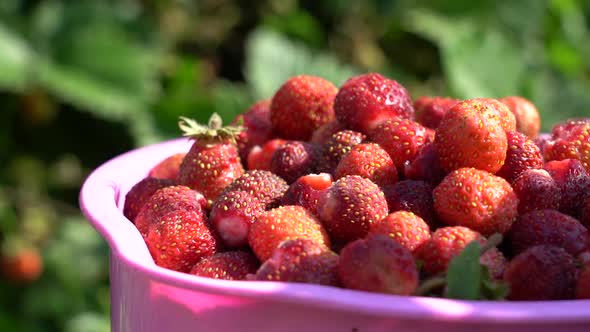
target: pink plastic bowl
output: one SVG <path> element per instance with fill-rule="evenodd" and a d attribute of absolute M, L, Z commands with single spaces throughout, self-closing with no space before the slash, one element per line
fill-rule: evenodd
<path fill-rule="evenodd" d="M 385 331 L 389 332 L 424 331 L 536 331 L 590 331 L 590 300 L 543 302 L 514 302 L 462 301 L 432 298 L 389 296 L 313 285 L 244 281 L 223 281 L 197 277 L 161 268 L 155 265 L 140 235 L 132 223 L 121 212 L 126 192 L 147 174 L 152 166 L 171 154 L 188 150 L 191 142 L 186 139 L 177 139 L 128 152 L 103 164 L 88 177 L 81 190 L 80 203 L 83 212 L 93 226 L 106 240 L 110 247 L 111 311 L 113 332 L 272 331 L 339 331 Z"/>

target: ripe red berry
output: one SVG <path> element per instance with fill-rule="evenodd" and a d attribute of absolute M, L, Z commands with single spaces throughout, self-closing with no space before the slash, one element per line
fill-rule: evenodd
<path fill-rule="evenodd" d="M 519 254 L 510 261 L 507 266 L 504 273 L 504 280 L 509 284 L 509 290 L 508 299 L 519 301 L 548 300 L 573 299 L 576 280 L 576 269 L 573 258 L 570 254 L 563 249 L 558 247 L 545 245 L 540 245 L 531 247 Z"/>
<path fill-rule="evenodd" d="M 446 224 L 453 226 L 466 226 L 487 236 L 496 233 L 506 233 L 512 226 L 517 217 L 518 199 L 509 183 L 504 179 L 484 171 L 473 168 L 461 168 L 450 173 L 433 191 L 434 208 L 440 220 Z"/>
<path fill-rule="evenodd" d="M 390 156 L 380 145 L 373 143 L 362 143 L 355 146 L 347 153 L 342 157 L 335 171 L 335 178 L 338 179 L 350 175 L 357 175 L 370 180 L 380 186 L 392 184 L 398 181 L 398 176 L 396 168 Z"/>
<path fill-rule="evenodd" d="M 544 156 L 547 161 L 570 159 L 578 159 L 582 164 L 586 170 L 590 170 L 590 123 L 585 123 L 581 124 L 575 124 L 565 125 L 563 128 L 554 130 L 559 134 L 553 134 L 553 140 L 548 142 L 544 148 Z"/>
<path fill-rule="evenodd" d="M 402 211 L 407 211 L 412 212 L 423 219 L 426 223 L 432 227 L 435 227 L 436 218 L 434 210 L 434 204 L 432 195 L 433 187 L 425 181 L 415 180 L 404 180 L 382 188 L 383 191 L 388 204 L 389 212 Z"/>
<path fill-rule="evenodd" d="M 255 273 L 259 266 L 259 263 L 257 259 L 251 252 L 243 251 L 230 251 L 226 252 L 220 252 L 208 257 L 202 259 L 190 270 L 190 274 L 203 277 L 226 280 L 245 280 L 247 275 Z"/>
<path fill-rule="evenodd" d="M 430 229 L 428 225 L 423 219 L 411 212 L 405 211 L 398 211 L 390 214 L 380 221 L 375 223 L 370 226 L 369 234 L 382 234 L 390 236 L 392 238 L 412 252 L 430 238 Z"/>
<path fill-rule="evenodd" d="M 321 126 L 335 120 L 333 107 L 334 99 L 338 90 L 332 83 L 322 78 L 308 75 L 298 75 L 290 78 L 281 86 L 275 94 L 272 99 L 270 111 L 270 117 L 273 129 L 280 137 L 285 139 L 306 141 L 310 139 L 313 132 Z"/>
<path fill-rule="evenodd" d="M 180 166 L 182 162 L 186 155 L 186 153 L 176 153 L 166 158 L 154 166 L 148 173 L 148 177 L 163 179 L 177 180 Z"/>
<path fill-rule="evenodd" d="M 519 200 L 518 210 L 520 215 L 534 210 L 553 209 L 559 209 L 561 197 L 561 192 L 555 181 L 545 169 L 530 169 L 521 173 L 512 183 L 513 189 Z"/>
<path fill-rule="evenodd" d="M 245 112 L 237 116 L 232 123 L 232 125 L 238 125 L 240 124 L 245 127 L 245 130 L 239 133 L 236 138 L 240 158 L 244 164 L 247 160 L 250 150 L 255 146 L 261 146 L 271 139 L 274 134 L 272 130 L 272 126 L 270 120 L 270 99 L 265 99 L 256 102 Z"/>
<path fill-rule="evenodd" d="M 540 128 L 540 116 L 535 106 L 531 101 L 519 96 L 508 96 L 499 100 L 507 106 L 514 115 L 516 120 L 516 130 L 521 133 L 534 140 L 538 135 Z"/>
<path fill-rule="evenodd" d="M 282 197 L 289 187 L 287 183 L 280 177 L 268 171 L 262 170 L 250 170 L 245 172 L 242 176 L 232 182 L 223 192 L 236 191 L 244 191 L 256 198 L 268 209 L 278 206 Z"/>
<path fill-rule="evenodd" d="M 334 110 L 337 120 L 348 128 L 359 132 L 366 133 L 383 121 L 392 118 L 405 118 L 412 119 L 414 115 L 414 111 L 411 99 L 406 89 L 396 81 L 385 77 L 376 73 L 367 73 L 350 78 L 342 85 L 334 101 Z"/>
<path fill-rule="evenodd" d="M 265 281 L 278 281 L 306 283 L 330 286 L 340 286 L 337 274 L 337 268 L 339 259 L 338 255 L 324 246 L 312 241 L 304 239 L 284 240 L 274 251 L 271 257 L 266 261 L 262 265 L 256 272 L 254 279 Z"/>
<path fill-rule="evenodd" d="M 0 258 L 0 269 L 5 277 L 13 282 L 22 283 L 30 283 L 39 279 L 43 273 L 44 267 L 43 259 L 38 249 L 34 248 L 24 248 L 12 254 L 3 254 Z"/>
<path fill-rule="evenodd" d="M 404 170 L 403 172 L 406 178 L 425 181 L 434 186 L 439 184 L 448 172 L 443 170 L 440 164 L 439 157 L 435 147 L 434 143 L 426 143 L 417 155 L 413 161 L 406 161 L 404 164 Z"/>
<path fill-rule="evenodd" d="M 356 175 L 351 175 L 338 180 L 321 196 L 318 208 L 318 213 L 326 228 L 335 242 L 349 242 L 363 237 L 367 234 L 371 224 L 379 221 L 385 217 L 388 213 L 388 209 L 384 194 L 376 184 L 369 180 Z"/>
<path fill-rule="evenodd" d="M 579 160 L 575 159 L 567 159 L 559 161 L 550 161 L 545 164 L 544 169 L 547 170 L 556 183 L 561 192 L 561 198 L 559 206 L 560 211 L 570 215 L 575 215 L 584 199 L 589 196 L 590 188 L 590 175 Z"/>
<path fill-rule="evenodd" d="M 335 120 L 321 126 L 314 131 L 310 140 L 311 143 L 318 144 L 324 144 L 330 139 L 332 135 L 340 131 L 345 130 L 344 126 L 336 120 Z"/>
<path fill-rule="evenodd" d="M 359 239 L 349 243 L 341 250 L 338 274 L 342 283 L 345 288 L 374 292 L 401 295 L 411 295 L 417 290 L 419 278 L 417 266 L 411 253 L 408 249 L 387 235 L 370 235 L 365 239 Z"/>
<path fill-rule="evenodd" d="M 299 141 L 290 141 L 277 148 L 271 159 L 271 171 L 282 178 L 288 183 L 291 184 L 301 176 L 315 172 L 320 151 L 318 146 L 310 143 Z"/>
<path fill-rule="evenodd" d="M 133 223 L 140 210 L 149 198 L 159 189 L 169 186 L 173 186 L 175 182 L 169 179 L 163 179 L 147 177 L 135 184 L 128 192 L 125 197 L 125 201 L 123 211 L 124 216 L 128 218 Z"/>
<path fill-rule="evenodd" d="M 586 264 L 581 267 L 578 276 L 575 292 L 575 299 L 590 299 L 590 264 Z"/>
<path fill-rule="evenodd" d="M 513 226 L 509 233 L 509 243 L 514 253 L 519 253 L 532 246 L 539 245 L 551 245 L 561 247 L 571 254 L 575 255 L 589 248 L 590 242 L 590 235 L 588 231 L 577 219 L 554 210 L 536 210 L 519 216 L 518 220 Z"/>
<path fill-rule="evenodd" d="M 326 173 L 321 173 L 319 174 L 309 174 L 301 177 L 292 184 L 286 192 L 281 201 L 281 205 L 298 205 L 305 208 L 317 216 L 317 208 L 320 198 L 323 194 L 333 183 L 331 175 Z"/>
<path fill-rule="evenodd" d="M 271 164 L 271 160 L 274 153 L 278 148 L 288 141 L 281 139 L 271 139 L 261 146 L 257 145 L 251 148 L 248 154 L 247 161 L 247 170 L 263 170 L 270 171 Z"/>
<path fill-rule="evenodd" d="M 436 129 L 448 109 L 456 104 L 459 100 L 454 98 L 433 96 L 435 97 L 426 96 L 422 96 L 414 102 L 415 116 L 417 122 L 426 127 Z"/>
<path fill-rule="evenodd" d="M 296 238 L 307 239 L 315 242 L 326 247 L 330 247 L 330 240 L 327 233 L 322 224 L 311 212 L 300 206 L 282 206 L 259 214 L 256 220 L 251 226 L 248 238 L 249 244 L 252 249 L 258 258 L 263 262 L 270 258 L 273 252 L 279 245 L 282 241 Z"/>
<path fill-rule="evenodd" d="M 506 131 L 508 146 L 505 162 L 501 169 L 495 175 L 500 176 L 511 182 L 519 175 L 526 170 L 531 169 L 539 169 L 543 168 L 544 162 L 539 148 L 532 140 L 520 132 L 514 131 Z"/>
<path fill-rule="evenodd" d="M 578 214 L 578 218 L 581 223 L 588 229 L 590 229 L 590 197 L 587 197 L 582 203 L 579 210 Z"/>
<path fill-rule="evenodd" d="M 566 138 L 571 136 L 571 131 L 578 127 L 582 127 L 590 123 L 590 118 L 571 118 L 564 121 L 558 123 L 554 125 L 551 131 L 551 135 L 555 138 Z"/>
<path fill-rule="evenodd" d="M 318 162 L 318 171 L 329 173 L 333 175 L 335 174 L 335 170 L 343 156 L 349 152 L 353 147 L 361 143 L 365 140 L 366 136 L 362 133 L 350 130 L 343 130 L 335 133 L 327 140 L 321 143 L 322 144 L 320 160 Z"/>

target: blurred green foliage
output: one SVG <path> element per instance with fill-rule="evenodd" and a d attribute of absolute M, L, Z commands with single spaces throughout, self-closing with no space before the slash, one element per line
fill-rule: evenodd
<path fill-rule="evenodd" d="M 29 283 L 0 279 L 0 331 L 46 331 L 105 332 L 109 330 L 108 247 L 81 216 L 77 204 L 78 189 L 88 173 L 103 162 L 128 149 L 179 136 L 176 119 L 181 115 L 204 120 L 215 110 L 228 121 L 258 99 L 269 98 L 285 79 L 300 72 L 322 76 L 338 85 L 353 74 L 368 71 L 380 72 L 403 83 L 413 95 L 448 95 L 460 98 L 520 95 L 531 99 L 541 111 L 544 131 L 561 118 L 590 115 L 590 3 L 582 0 L 485 0 L 481 1 L 387 0 L 356 1 L 348 0 L 269 0 L 252 2 L 244 0 L 85 0 L 1 0 L 0 11 L 0 235 L 3 256 L 28 246 L 40 250 L 45 268 L 39 280 Z"/>

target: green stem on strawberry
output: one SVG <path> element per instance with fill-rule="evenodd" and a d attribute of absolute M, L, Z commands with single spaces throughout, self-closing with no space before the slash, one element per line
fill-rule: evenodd
<path fill-rule="evenodd" d="M 223 126 L 223 122 L 221 117 L 217 113 L 213 113 L 209 120 L 207 126 L 203 125 L 192 119 L 180 116 L 178 125 L 183 132 L 183 136 L 191 137 L 192 139 L 197 140 L 201 143 L 207 145 L 211 145 L 219 142 L 228 141 L 236 145 L 236 136 L 246 128 L 239 126 Z"/>

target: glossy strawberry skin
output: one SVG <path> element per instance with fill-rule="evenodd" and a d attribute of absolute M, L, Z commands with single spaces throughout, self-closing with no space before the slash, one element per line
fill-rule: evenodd
<path fill-rule="evenodd" d="M 290 184 L 296 181 L 298 178 L 307 174 L 314 173 L 316 169 L 320 151 L 318 146 L 310 143 L 299 141 L 289 141 L 278 148 L 274 153 L 271 160 L 271 171 L 282 178 Z"/>
<path fill-rule="evenodd" d="M 415 117 L 417 122 L 426 127 L 436 129 L 448 109 L 456 104 L 460 100 L 452 98 L 435 96 L 434 97 L 428 96 L 423 96 L 414 101 Z"/>
<path fill-rule="evenodd" d="M 547 161 L 570 159 L 579 159 L 586 170 L 590 171 L 590 123 L 576 124 L 574 121 L 571 125 L 564 125 L 563 128 L 554 130 L 560 134 L 553 134 L 553 141 L 548 142 L 544 148 L 544 156 Z"/>
<path fill-rule="evenodd" d="M 305 283 L 338 287 L 340 284 L 337 274 L 337 268 L 339 259 L 338 255 L 324 246 L 313 241 L 302 239 L 294 239 L 281 242 L 268 260 L 264 262 L 260 268 L 255 273 L 254 280 L 269 281 L 276 281 Z"/>
<path fill-rule="evenodd" d="M 407 211 L 412 212 L 423 219 L 429 226 L 434 227 L 436 224 L 436 216 L 434 210 L 434 204 L 432 194 L 434 187 L 424 181 L 416 180 L 403 180 L 391 185 L 382 187 L 386 199 L 388 204 L 389 212 L 402 211 Z"/>
<path fill-rule="evenodd" d="M 576 280 L 576 268 L 572 256 L 561 248 L 552 246 L 542 245 L 530 247 L 518 255 L 509 262 L 504 273 L 504 280 L 508 283 L 510 291 L 508 295 L 508 300 L 519 301 L 532 301 L 569 299 L 573 299 Z"/>
<path fill-rule="evenodd" d="M 256 221 L 251 225 L 248 240 L 250 246 L 260 261 L 264 262 L 271 257 L 273 252 L 279 245 L 282 241 L 296 238 L 307 239 L 315 242 L 326 247 L 330 247 L 330 240 L 327 233 L 322 224 L 311 212 L 300 206 L 281 206 L 258 215 Z"/>
<path fill-rule="evenodd" d="M 176 153 L 166 158 L 154 166 L 148 173 L 148 177 L 163 179 L 168 179 L 176 181 L 178 177 L 179 171 L 180 166 L 183 160 L 187 153 Z"/>
<path fill-rule="evenodd" d="M 331 175 L 326 173 L 321 173 L 319 174 L 309 174 L 301 177 L 294 182 L 285 193 L 281 200 L 281 205 L 298 205 L 305 208 L 317 216 L 317 209 L 320 198 L 327 189 L 332 185 L 333 181 Z"/>
<path fill-rule="evenodd" d="M 484 171 L 473 168 L 461 168 L 450 173 L 433 191 L 434 205 L 435 210 L 441 222 L 453 226 L 466 226 L 487 236 L 496 233 L 506 233 L 512 226 L 516 219 L 518 212 L 518 199 L 509 183 L 504 179 Z"/>
<path fill-rule="evenodd" d="M 247 170 L 263 170 L 270 171 L 272 157 L 275 151 L 281 146 L 287 142 L 286 140 L 280 139 L 275 138 L 268 141 L 261 146 L 256 145 L 249 150 L 247 160 Z"/>
<path fill-rule="evenodd" d="M 370 235 L 365 239 L 359 239 L 349 243 L 341 250 L 338 274 L 343 285 L 346 288 L 372 292 L 402 295 L 412 295 L 418 287 L 418 270 L 411 252 L 405 247 L 386 235 Z"/>
<path fill-rule="evenodd" d="M 126 195 L 123 211 L 124 216 L 128 218 L 133 223 L 137 215 L 143 206 L 152 195 L 158 190 L 165 187 L 172 186 L 176 183 L 172 180 L 147 177 L 138 182 L 130 189 Z"/>
<path fill-rule="evenodd" d="M 590 175 L 579 160 L 575 159 L 566 159 L 559 161 L 550 161 L 545 163 L 544 167 L 555 181 L 561 192 L 561 198 L 559 206 L 559 210 L 564 213 L 571 215 L 575 215 L 580 205 L 586 197 L 590 197 Z"/>
<path fill-rule="evenodd" d="M 236 137 L 239 155 L 243 163 L 246 163 L 250 150 L 255 146 L 262 146 L 274 136 L 270 119 L 270 99 L 265 99 L 256 102 L 245 112 L 238 115 L 231 124 L 236 125 L 240 124 L 246 129 L 239 133 Z"/>
<path fill-rule="evenodd" d="M 219 252 L 211 256 L 202 259 L 192 267 L 189 274 L 208 278 L 224 280 L 245 280 L 247 275 L 255 273 L 260 264 L 255 256 L 251 252 L 245 251 L 228 251 L 226 252 Z"/>
<path fill-rule="evenodd" d="M 338 90 L 332 83 L 322 78 L 308 75 L 298 75 L 290 78 L 280 87 L 273 97 L 270 108 L 270 117 L 273 129 L 279 137 L 291 140 L 299 140 L 306 141 L 310 139 L 312 134 L 316 129 L 325 124 L 335 120 L 333 107 L 334 99 Z"/>
<path fill-rule="evenodd" d="M 561 200 L 561 192 L 555 181 L 547 171 L 543 169 L 533 169 L 522 172 L 513 182 L 512 187 L 519 200 L 518 210 L 520 215 L 534 210 L 553 209 L 559 209 L 559 205 Z"/>
<path fill-rule="evenodd" d="M 335 98 L 334 103 L 334 110 L 337 120 L 347 128 L 364 133 L 367 133 L 381 122 L 387 119 L 400 117 L 403 118 L 413 119 L 414 111 L 410 96 L 406 89 L 396 81 L 387 78 L 377 73 L 368 73 L 352 77 L 343 84 Z"/>
<path fill-rule="evenodd" d="M 347 153 L 342 157 L 335 171 L 335 178 L 338 179 L 350 175 L 357 175 L 370 180 L 380 186 L 389 185 L 398 181 L 398 174 L 394 163 L 389 154 L 380 146 L 374 143 L 362 143 L 355 146 Z"/>
<path fill-rule="evenodd" d="M 516 124 L 516 130 L 521 133 L 522 133 L 531 139 L 535 139 L 539 134 L 541 118 L 535 105 L 528 99 L 518 96 L 509 96 L 499 99 L 499 101 L 506 105 L 515 116 Z"/>
<path fill-rule="evenodd" d="M 235 180 L 228 186 L 225 188 L 224 192 L 235 191 L 244 191 L 255 197 L 264 205 L 265 209 L 269 209 L 278 206 L 282 197 L 287 190 L 289 186 L 283 179 L 269 171 L 261 170 L 250 170 L 245 172 L 242 176 Z"/>
<path fill-rule="evenodd" d="M 411 212 L 405 211 L 397 211 L 390 214 L 380 221 L 375 223 L 370 226 L 369 234 L 382 234 L 387 235 L 405 247 L 412 252 L 430 238 L 430 229 L 428 225 L 423 219 Z"/>
<path fill-rule="evenodd" d="M 318 207 L 318 213 L 332 239 L 336 242 L 349 242 L 364 237 L 368 232 L 371 224 L 379 221 L 385 217 L 388 213 L 387 202 L 383 193 L 379 187 L 371 181 L 356 175 L 352 175 L 337 180 L 324 194 L 320 199 Z"/>
<path fill-rule="evenodd" d="M 217 200 L 214 202 L 210 213 L 209 220 L 213 228 L 221 238 L 226 246 L 234 248 L 244 246 L 248 244 L 248 233 L 251 225 L 255 220 L 256 217 L 264 211 L 264 205 L 255 197 L 244 191 L 228 191 L 219 196 Z"/>
<path fill-rule="evenodd" d="M 526 170 L 531 169 L 539 169 L 543 168 L 544 162 L 541 152 L 537 145 L 532 140 L 522 133 L 515 131 L 506 131 L 508 147 L 505 161 L 503 166 L 496 174 L 511 182 L 519 175 Z"/>
<path fill-rule="evenodd" d="M 350 130 L 343 130 L 335 133 L 329 137 L 329 139 L 321 143 L 321 150 L 322 154 L 318 163 L 318 171 L 329 173 L 335 176 L 335 171 L 343 156 L 347 154 L 352 148 L 361 143 L 366 139 L 366 136 L 362 133 Z"/>

